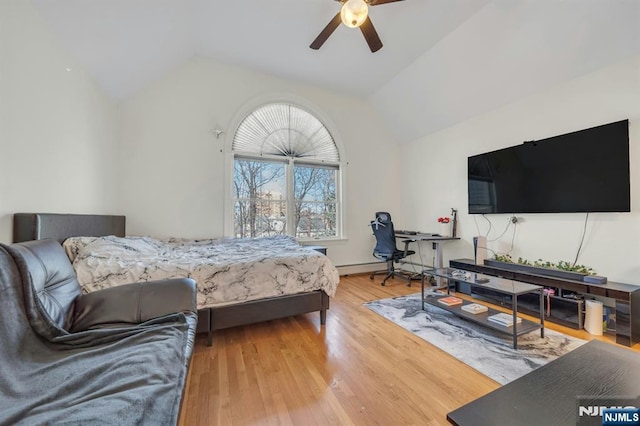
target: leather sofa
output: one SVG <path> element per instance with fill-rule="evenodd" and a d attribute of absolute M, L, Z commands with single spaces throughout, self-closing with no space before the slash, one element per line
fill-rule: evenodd
<path fill-rule="evenodd" d="M 73 268 L 60 244 L 52 239 L 0 246 L 0 424 L 107 424 L 122 425 L 137 424 L 172 425 L 177 423 L 193 347 L 197 320 L 195 281 L 185 278 L 130 284 L 83 294 L 77 281 Z"/>

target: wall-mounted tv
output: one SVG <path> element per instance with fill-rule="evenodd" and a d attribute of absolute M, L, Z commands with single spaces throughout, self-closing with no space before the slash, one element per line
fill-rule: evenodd
<path fill-rule="evenodd" d="M 557 213 L 580 212 L 630 212 L 629 125 L 628 120 L 624 120 L 537 141 L 527 141 L 520 145 L 468 157 L 468 206 L 470 214 L 501 213 Z"/>

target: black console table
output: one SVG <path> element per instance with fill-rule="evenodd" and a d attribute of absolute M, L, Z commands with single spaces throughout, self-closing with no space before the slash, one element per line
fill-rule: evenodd
<path fill-rule="evenodd" d="M 450 260 L 450 267 L 462 270 L 480 273 L 519 281 L 581 294 L 587 298 L 591 295 L 608 297 L 615 300 L 616 327 L 615 331 L 616 343 L 628 346 L 632 346 L 640 341 L 640 286 L 613 282 L 608 282 L 604 284 L 592 284 L 581 281 L 536 274 L 530 271 L 520 271 L 516 269 L 504 269 L 498 266 L 478 265 L 471 259 Z M 571 324 L 566 324 L 550 315 L 547 320 L 560 323 L 571 327 Z M 579 319 L 574 325 L 581 329 L 582 322 L 579 311 L 578 315 Z M 528 311 L 519 306 L 521 312 Z"/>
<path fill-rule="evenodd" d="M 600 415 L 581 419 L 578 406 L 629 406 L 637 406 L 637 399 L 640 392 L 640 358 L 635 351 L 594 340 L 518 379 L 490 393 L 455 410 L 447 415 L 447 420 L 456 426 L 535 425 L 549 425 L 602 424 Z"/>

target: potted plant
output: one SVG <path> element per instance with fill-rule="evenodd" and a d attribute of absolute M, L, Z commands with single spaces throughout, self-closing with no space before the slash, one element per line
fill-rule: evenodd
<path fill-rule="evenodd" d="M 533 262 L 523 258 L 519 257 L 515 263 L 510 254 L 496 254 L 493 259 L 488 259 L 484 261 L 487 266 L 494 266 L 517 271 L 526 271 L 537 274 L 575 280 L 583 281 L 584 277 L 588 275 L 596 275 L 596 273 L 592 268 L 582 265 L 573 264 L 567 261 L 560 261 L 556 263 L 539 259 Z"/>
<path fill-rule="evenodd" d="M 450 224 L 451 220 L 449 217 L 438 217 L 437 221 L 440 225 L 440 232 L 439 230 L 440 235 L 445 236 L 450 236 L 451 234 L 451 228 Z"/>

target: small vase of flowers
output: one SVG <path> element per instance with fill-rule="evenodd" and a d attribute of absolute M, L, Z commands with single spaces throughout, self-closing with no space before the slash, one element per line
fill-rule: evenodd
<path fill-rule="evenodd" d="M 451 224 L 450 226 L 451 219 L 448 217 L 439 217 L 437 220 L 440 225 L 440 232 L 439 230 L 440 235 L 445 236 L 449 236 L 451 232 Z"/>

